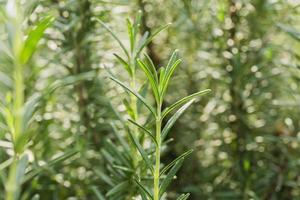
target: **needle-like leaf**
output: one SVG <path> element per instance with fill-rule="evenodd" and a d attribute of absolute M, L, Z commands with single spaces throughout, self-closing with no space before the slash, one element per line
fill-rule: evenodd
<path fill-rule="evenodd" d="M 136 147 L 140 153 L 147 166 L 150 170 L 152 173 L 153 175 L 154 170 L 151 162 L 148 157 L 147 153 L 145 151 L 142 147 L 141 145 L 135 136 L 130 132 L 129 131 L 130 138 L 133 143 Z"/>
<path fill-rule="evenodd" d="M 122 49 L 125 54 L 126 54 L 127 58 L 130 58 L 129 54 L 127 50 L 124 45 L 114 32 L 101 20 L 97 18 L 93 18 L 93 20 L 95 20 L 103 26 L 111 35 L 118 43 Z"/>
<path fill-rule="evenodd" d="M 160 97 L 158 89 L 158 86 L 157 77 L 154 75 L 155 73 L 151 71 L 151 70 L 145 63 L 138 59 L 137 61 L 139 64 L 139 65 L 142 69 L 146 75 L 150 83 L 154 96 L 156 100 L 156 102 L 159 102 L 160 101 Z"/>
<path fill-rule="evenodd" d="M 24 44 L 21 54 L 21 60 L 23 64 L 27 63 L 28 61 L 35 51 L 37 47 L 38 43 L 41 39 L 46 29 L 51 25 L 54 20 L 54 17 L 50 16 L 46 17 L 39 22 L 35 28 L 30 31 Z"/>
<path fill-rule="evenodd" d="M 140 54 L 144 46 L 143 46 L 147 39 L 149 35 L 149 33 L 150 32 L 146 31 L 141 38 L 140 38 L 136 48 L 137 53 L 136 51 L 135 54 L 135 58 L 139 57 Z"/>
<path fill-rule="evenodd" d="M 130 46 L 131 52 L 133 51 L 134 47 L 135 38 L 135 34 L 133 28 L 133 26 L 129 19 L 126 19 L 127 23 L 127 29 L 129 37 L 130 42 Z"/>
<path fill-rule="evenodd" d="M 164 127 L 162 131 L 162 142 L 165 139 L 171 128 L 172 128 L 174 124 L 182 114 L 186 111 L 189 106 L 191 106 L 194 101 L 194 99 L 191 100 L 186 103 L 179 109 L 177 111 L 168 121 Z"/>
<path fill-rule="evenodd" d="M 188 194 L 183 194 L 178 197 L 177 200 L 187 200 L 190 195 L 190 193 L 186 193 Z"/>
<path fill-rule="evenodd" d="M 121 86 L 126 90 L 138 98 L 149 110 L 154 116 L 156 115 L 153 107 L 139 94 L 135 92 L 123 83 L 117 79 L 111 76 L 110 79 L 112 80 Z"/>
<path fill-rule="evenodd" d="M 98 200 L 105 200 L 105 197 L 104 197 L 96 186 L 92 186 L 91 188 L 92 190 L 95 194 Z"/>
<path fill-rule="evenodd" d="M 174 164 L 174 165 L 169 172 L 166 177 L 162 182 L 159 189 L 159 197 L 161 197 L 166 190 L 169 185 L 176 174 L 178 170 L 179 170 L 183 163 L 184 159 L 183 158 L 181 159 Z"/>
<path fill-rule="evenodd" d="M 300 31 L 297 30 L 289 26 L 282 24 L 277 24 L 278 27 L 287 33 L 293 38 L 298 41 L 300 41 Z"/>
<path fill-rule="evenodd" d="M 176 61 L 177 59 L 178 61 L 178 49 L 176 49 L 172 54 L 170 58 L 166 67 L 166 70 L 167 72 L 171 70 L 170 69 L 172 66 Z"/>
<path fill-rule="evenodd" d="M 22 183 L 24 183 L 28 181 L 37 175 L 44 170 L 50 167 L 52 167 L 57 164 L 62 162 L 70 158 L 78 153 L 78 151 L 72 149 L 59 156 L 58 157 L 51 160 L 45 165 L 38 168 L 35 168 L 29 171 L 26 175 Z"/>
<path fill-rule="evenodd" d="M 175 70 L 177 66 L 181 63 L 181 59 L 179 59 L 169 68 L 171 69 L 166 70 L 166 71 L 163 82 L 162 81 L 162 86 L 159 88 L 161 88 L 160 95 L 163 97 L 167 89 L 169 82 L 169 81 Z"/>
<path fill-rule="evenodd" d="M 139 188 L 144 194 L 144 195 L 148 196 L 151 200 L 153 200 L 153 198 L 149 191 L 137 180 L 134 180 L 136 184 L 137 184 Z"/>
<path fill-rule="evenodd" d="M 180 106 L 181 105 L 190 100 L 196 97 L 209 93 L 212 90 L 208 89 L 205 89 L 207 90 L 200 91 L 183 98 L 179 100 L 173 104 L 169 107 L 168 107 L 164 110 L 162 114 L 162 118 L 163 118 L 169 113 Z"/>
<path fill-rule="evenodd" d="M 131 69 L 129 64 L 121 57 L 114 53 L 113 55 L 116 57 L 120 64 L 122 64 L 125 69 L 129 74 L 131 77 L 133 74 L 132 69 Z"/>
<path fill-rule="evenodd" d="M 171 24 L 171 23 L 168 24 L 163 26 L 159 28 L 150 35 L 145 42 L 144 41 L 138 49 L 137 54 L 138 55 L 142 50 L 142 49 L 150 43 L 154 37 L 162 31 L 168 28 Z"/>
<path fill-rule="evenodd" d="M 129 184 L 129 181 L 125 181 L 123 182 L 122 182 L 118 184 L 106 193 L 106 196 L 109 197 L 113 196 L 119 193 L 122 193 L 122 191 L 126 190 Z"/>
<path fill-rule="evenodd" d="M 155 138 L 151 132 L 142 126 L 140 125 L 136 122 L 130 119 L 128 119 L 129 123 L 130 121 L 131 123 L 139 128 L 149 135 L 153 142 L 157 145 L 157 142 Z"/>
<path fill-rule="evenodd" d="M 155 67 L 153 62 L 149 56 L 149 55 L 145 53 L 144 55 L 146 59 L 145 62 L 146 60 L 145 64 L 152 72 L 156 82 L 158 85 L 158 77 L 156 67 Z"/>
<path fill-rule="evenodd" d="M 166 166 L 164 167 L 160 173 L 160 177 L 161 176 L 166 172 L 172 167 L 181 159 L 183 159 L 189 155 L 193 152 L 192 148 L 191 150 L 189 150 L 179 156 Z"/>

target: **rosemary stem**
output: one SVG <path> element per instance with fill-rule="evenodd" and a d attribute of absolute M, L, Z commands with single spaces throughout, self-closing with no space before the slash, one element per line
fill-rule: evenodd
<path fill-rule="evenodd" d="M 161 105 L 159 104 L 157 108 L 156 126 L 156 137 L 157 145 L 155 153 L 155 160 L 154 177 L 154 186 L 153 190 L 154 192 L 154 200 L 159 200 L 159 186 L 160 164 L 161 144 L 161 109 Z"/>

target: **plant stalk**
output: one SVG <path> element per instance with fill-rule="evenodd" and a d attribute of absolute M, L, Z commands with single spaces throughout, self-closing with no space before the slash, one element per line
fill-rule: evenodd
<path fill-rule="evenodd" d="M 137 101 L 136 97 L 133 95 L 131 95 L 130 98 L 130 102 L 133 112 L 133 119 L 135 122 L 138 118 Z M 134 167 L 136 167 L 138 163 L 139 159 L 137 158 L 139 158 L 137 149 L 133 146 L 132 147 L 132 151 L 134 155 L 133 157 L 133 161 Z M 130 83 L 131 87 L 135 89 L 136 86 L 135 75 L 134 73 Z M 138 128 L 135 126 L 132 127 L 133 133 L 136 137 L 140 136 L 138 134 Z"/>
<path fill-rule="evenodd" d="M 160 179 L 159 181 L 160 171 L 160 163 L 161 145 L 161 126 L 162 122 L 161 115 L 161 104 L 159 104 L 157 108 L 156 125 L 156 137 L 157 145 L 155 153 L 155 160 L 154 177 L 153 191 L 154 193 L 154 200 L 159 200 L 159 185 Z"/>
<path fill-rule="evenodd" d="M 20 190 L 21 185 L 17 182 L 18 174 L 18 167 L 20 160 L 20 156 L 24 151 L 24 146 L 19 144 L 19 140 L 22 134 L 24 134 L 22 129 L 23 119 L 23 110 L 25 94 L 24 93 L 24 82 L 23 67 L 20 60 L 20 54 L 19 49 L 21 44 L 15 44 L 14 72 L 13 77 L 14 77 L 13 106 L 13 114 L 14 122 L 13 127 L 11 131 L 14 148 L 14 160 L 12 164 L 9 169 L 8 181 L 5 186 L 6 191 L 6 195 L 5 200 L 13 200 L 18 198 Z M 21 33 L 17 32 L 15 37 L 21 37 Z M 15 38 L 16 42 L 20 38 Z"/>

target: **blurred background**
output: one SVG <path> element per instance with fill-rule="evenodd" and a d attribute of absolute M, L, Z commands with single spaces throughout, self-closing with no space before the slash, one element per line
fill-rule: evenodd
<path fill-rule="evenodd" d="M 36 133 L 29 144 L 27 150 L 32 169 L 76 147 L 81 152 L 54 165 L 47 166 L 37 176 L 33 176 L 24 183 L 22 191 L 23 199 L 31 199 L 37 195 L 42 199 L 98 199 L 121 182 L 122 177 L 112 173 L 109 164 L 112 155 L 111 144 L 118 146 L 112 123 L 120 121 L 118 115 L 126 116 L 126 110 L 122 104 L 123 90 L 106 78 L 109 72 L 126 82 L 130 79 L 112 53 L 123 55 L 122 50 L 114 39 L 102 25 L 91 19 L 99 18 L 112 29 L 117 36 L 127 47 L 129 43 L 126 18 L 133 20 L 140 9 L 142 16 L 139 36 L 147 31 L 151 33 L 159 27 L 171 22 L 170 27 L 159 34 L 144 48 L 157 67 L 164 66 L 175 49 L 179 49 L 179 55 L 183 61 L 176 71 L 167 94 L 164 104 L 168 105 L 186 95 L 208 88 L 212 90 L 210 94 L 202 97 L 178 121 L 168 137 L 175 139 L 165 147 L 162 157 L 163 162 L 168 163 L 186 150 L 195 149 L 185 161 L 169 191 L 167 199 L 174 199 L 180 193 L 189 191 L 191 200 L 236 199 L 288 200 L 293 199 L 300 199 L 300 74 L 300 27 L 299 22 L 300 0 L 152 0 L 110 0 L 106 1 L 94 0 L 25 0 L 20 2 L 26 9 L 23 27 L 30 27 L 50 12 L 55 18 L 53 24 L 47 29 L 36 53 L 24 71 L 25 83 L 25 97 L 39 94 L 43 96 L 39 110 L 35 113 L 30 126 L 30 132 Z M 0 98 L 7 98 L 10 70 L 4 44 L 0 43 Z M 9 156 L 9 138 L 1 127 L 0 159 L 3 163 Z M 119 189 L 118 193 L 127 195 L 103 199 L 136 199 L 136 186 L 130 185 Z M 2 41 L 7 40 L 7 33 L 0 19 L 0 36 Z M 137 82 L 142 85 L 146 79 L 138 69 L 137 74 Z M 53 92 L 48 86 L 55 83 L 64 85 Z M 0 0 L 3 9 L 9 0 Z M 2 182 L 1 191 L 5 188 Z"/>

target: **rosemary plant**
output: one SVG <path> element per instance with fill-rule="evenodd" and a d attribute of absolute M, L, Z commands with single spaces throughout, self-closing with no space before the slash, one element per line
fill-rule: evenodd
<path fill-rule="evenodd" d="M 44 99 L 55 89 L 63 85 L 60 83 L 51 84 L 45 89 L 44 93 L 36 93 L 32 95 L 29 93 L 29 89 L 26 84 L 27 78 L 25 71 L 32 68 L 32 58 L 38 47 L 38 45 L 44 34 L 46 29 L 53 23 L 55 17 L 47 16 L 39 20 L 32 26 L 27 25 L 28 19 L 31 14 L 33 4 L 29 4 L 16 0 L 11 0 L 6 3 L 5 8 L 0 6 L 1 16 L 1 21 L 6 28 L 2 34 L 5 36 L 1 37 L 0 44 L 4 48 L 0 50 L 0 72 L 5 81 L 0 80 L 0 95 L 5 97 L 0 99 L 0 111 L 1 137 L 2 141 L 9 144 L 4 151 L 8 154 L 0 157 L 7 159 L 4 161 L 1 160 L 0 171 L 1 181 L 5 190 L 0 196 L 4 195 L 6 200 L 13 200 L 25 198 L 22 193 L 22 185 L 33 178 L 43 170 L 40 165 L 31 165 L 32 160 L 29 160 L 29 151 L 36 133 L 31 128 L 34 114 L 41 105 Z M 70 151 L 49 161 L 43 168 L 49 167 L 77 153 L 73 149 L 71 153 Z"/>
<path fill-rule="evenodd" d="M 112 180 L 107 183 L 116 182 L 106 194 L 107 198 L 113 199 L 114 198 L 118 198 L 131 199 L 136 196 L 137 189 L 135 184 L 130 184 L 136 176 L 143 176 L 145 173 L 145 165 L 139 161 L 141 161 L 138 151 L 135 147 L 135 144 L 130 141 L 130 137 L 122 138 L 118 132 L 116 123 L 112 122 L 111 125 L 114 133 L 122 148 L 115 147 L 111 141 L 106 142 L 105 148 L 102 149 L 103 156 L 106 160 L 111 161 L 109 168 L 111 174 L 118 172 L 118 175 L 113 176 L 114 179 L 117 179 L 124 176 L 124 172 L 126 175 L 125 177 L 120 180 Z M 151 41 L 154 37 L 169 26 L 168 24 L 159 28 L 149 36 L 149 32 L 145 32 L 141 37 L 139 37 L 141 18 L 142 14 L 140 10 L 132 23 L 128 18 L 127 21 L 127 29 L 130 43 L 130 47 L 126 48 L 125 46 L 114 32 L 103 22 L 99 19 L 94 19 L 104 27 L 119 44 L 124 54 L 125 58 L 117 54 L 114 54 L 119 64 L 121 64 L 127 73 L 129 80 L 130 87 L 138 91 L 141 96 L 145 97 L 148 85 L 147 83 L 138 88 L 136 71 L 138 65 L 137 60 L 143 50 Z M 137 121 L 141 114 L 141 101 L 134 95 L 129 93 L 128 97 L 124 101 L 127 113 L 131 121 Z M 127 133 L 131 133 L 142 142 L 145 138 L 140 134 L 137 126 L 133 125 L 128 125 L 124 119 L 118 114 L 117 115 Z M 106 181 L 111 179 L 104 174 L 98 171 Z M 113 155 L 116 151 L 120 159 L 115 159 Z M 100 194 L 100 190 L 96 193 Z"/>
<path fill-rule="evenodd" d="M 47 17 L 40 21 L 35 27 L 31 29 L 25 37 L 22 25 L 24 18 L 25 11 L 20 8 L 21 4 L 17 1 L 12 0 L 7 2 L 5 16 L 5 20 L 6 25 L 9 29 L 7 31 L 8 35 L 7 46 L 11 56 L 11 60 L 12 74 L 7 76 L 12 79 L 12 89 L 5 92 L 7 97 L 5 102 L 1 102 L 1 113 L 11 137 L 11 142 L 13 146 L 13 156 L 2 165 L 2 167 L 6 167 L 5 165 L 9 166 L 9 171 L 6 183 L 5 182 L 6 200 L 14 200 L 19 198 L 21 190 L 21 186 L 25 178 L 25 170 L 28 164 L 28 156 L 25 152 L 28 147 L 31 135 L 27 129 L 29 125 L 32 115 L 35 109 L 34 106 L 36 102 L 32 99 L 26 99 L 25 92 L 25 83 L 24 70 L 29 61 L 36 49 L 39 41 L 42 37 L 44 32 L 53 20 L 53 17 Z M 1 69 L 5 72 L 5 68 Z"/>
<path fill-rule="evenodd" d="M 161 170 L 161 159 L 162 145 L 165 140 L 168 133 L 176 121 L 195 100 L 199 96 L 209 92 L 209 89 L 192 94 L 179 100 L 170 106 L 162 110 L 162 103 L 169 84 L 170 79 L 181 60 L 177 58 L 178 56 L 178 51 L 176 50 L 172 55 L 166 67 L 162 67 L 158 72 L 149 56 L 145 54 L 145 61 L 137 59 L 138 64 L 145 74 L 150 84 L 155 101 L 155 106 L 152 106 L 145 98 L 135 91 L 135 89 L 127 86 L 119 80 L 114 77 L 111 77 L 112 80 L 121 86 L 127 91 L 133 95 L 143 103 L 150 112 L 152 117 L 155 122 L 155 134 L 154 134 L 144 126 L 141 125 L 137 122 L 130 119 L 128 121 L 140 129 L 151 138 L 155 151 L 153 158 L 154 165 L 147 152 L 152 152 L 143 148 L 143 145 L 137 137 L 129 132 L 131 140 L 141 155 L 145 164 L 150 172 L 153 179 L 152 191 L 145 185 L 137 179 L 135 183 L 139 186 L 141 193 L 140 193 L 143 199 L 160 200 L 177 172 L 182 164 L 184 159 L 191 151 L 186 152 L 167 165 Z M 171 116 L 165 126 L 162 128 L 162 120 L 174 110 L 178 110 Z M 190 194 L 184 194 L 177 198 L 179 199 L 187 199 Z M 141 180 L 141 177 L 137 178 Z"/>

